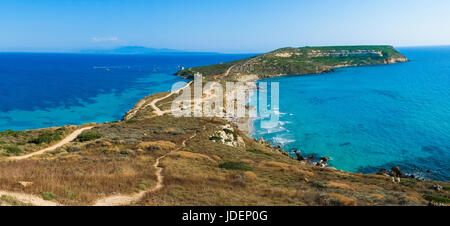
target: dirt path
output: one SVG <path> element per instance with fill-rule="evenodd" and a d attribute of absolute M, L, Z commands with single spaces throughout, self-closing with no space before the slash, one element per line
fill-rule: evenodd
<path fill-rule="evenodd" d="M 157 158 L 153 166 L 156 168 L 157 184 L 152 188 L 135 194 L 127 195 L 116 195 L 97 200 L 94 206 L 114 206 L 129 205 L 134 203 L 142 199 L 146 194 L 157 191 L 164 187 L 164 177 L 162 173 L 163 169 L 160 165 L 162 159 L 166 157 L 170 152 L 166 154 Z M 23 193 L 4 191 L 0 191 L 0 196 L 5 195 L 10 196 L 22 202 L 36 206 L 61 206 L 63 205 L 56 202 L 50 201 L 45 200 L 38 196 Z M 179 148 L 172 150 L 175 151 L 182 149 L 180 148 L 186 147 L 186 142 L 191 139 L 198 135 L 196 133 L 188 138 L 184 140 Z M 78 134 L 87 129 L 93 127 L 86 127 L 80 132 Z M 71 135 L 78 131 L 78 130 L 71 134 Z"/>
<path fill-rule="evenodd" d="M 169 111 L 161 111 L 156 105 L 156 103 L 171 96 L 176 93 L 177 94 L 183 89 L 189 86 L 192 82 L 191 80 L 189 83 L 188 83 L 184 86 L 176 90 L 165 96 L 161 98 L 155 99 L 149 104 L 154 110 L 157 115 L 160 116 L 168 112 Z M 145 107 L 148 106 L 147 104 Z"/>
<path fill-rule="evenodd" d="M 230 72 L 232 69 L 233 68 L 237 65 L 233 65 L 231 66 L 230 66 L 224 74 L 223 77 L 224 77 L 228 76 Z"/>
<path fill-rule="evenodd" d="M 36 206 L 58 206 L 61 205 L 55 202 L 45 200 L 38 196 L 27 194 L 15 192 L 0 191 L 0 196 L 4 195 L 13 197 L 14 198 L 19 201 Z"/>
<path fill-rule="evenodd" d="M 78 129 L 73 132 L 62 140 L 56 144 L 36 152 L 31 153 L 23 156 L 15 156 L 7 158 L 6 160 L 21 160 L 29 158 L 33 156 L 42 154 L 46 152 L 54 150 L 74 140 L 80 134 L 84 131 L 93 128 L 93 126 L 89 127 L 86 127 Z M 45 200 L 38 196 L 23 193 L 4 191 L 0 191 L 0 196 L 5 195 L 10 196 L 22 202 L 33 205 L 38 206 L 56 206 L 61 204 L 50 201 Z"/>
<path fill-rule="evenodd" d="M 153 165 L 156 169 L 157 183 L 154 187 L 148 190 L 145 190 L 135 194 L 127 195 L 118 195 L 112 196 L 97 200 L 94 206 L 120 206 L 134 203 L 140 200 L 148 193 L 154 192 L 162 188 L 163 186 L 163 181 L 164 177 L 162 173 L 163 168 L 159 166 L 161 159 L 162 159 L 167 156 L 165 155 L 162 156 L 156 159 L 155 164 Z"/>
<path fill-rule="evenodd" d="M 21 160 L 29 158 L 34 156 L 37 155 L 43 154 L 43 153 L 54 150 L 72 141 L 77 138 L 77 136 L 83 132 L 83 131 L 88 130 L 93 128 L 93 126 L 89 126 L 91 127 L 86 127 L 78 129 L 73 132 L 62 140 L 60 141 L 56 144 L 46 148 L 39 151 L 34 152 L 26 155 L 20 156 L 15 156 L 6 158 L 6 160 Z"/>
<path fill-rule="evenodd" d="M 167 156 L 171 152 L 180 150 L 181 148 L 186 147 L 186 142 L 191 139 L 198 135 L 196 133 L 183 141 L 181 146 L 164 155 L 157 158 L 153 166 L 156 168 L 157 184 L 152 188 L 135 194 L 127 195 L 116 195 L 97 200 L 94 206 L 118 206 L 129 205 L 137 202 L 143 198 L 146 194 L 154 192 L 159 190 L 164 187 L 164 177 L 162 173 L 163 168 L 160 165 L 161 160 Z"/>

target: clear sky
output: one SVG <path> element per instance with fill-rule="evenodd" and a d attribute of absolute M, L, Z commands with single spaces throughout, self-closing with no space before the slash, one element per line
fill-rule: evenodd
<path fill-rule="evenodd" d="M 350 0 L 174 0 L 121 1 L 117 0 L 79 0 L 75 1 L 61 0 L 0 0 L 0 51 L 63 51 L 90 48 L 107 48 L 128 45 L 139 45 L 156 48 L 167 48 L 195 51 L 243 52 L 261 52 L 288 46 L 323 45 L 376 44 L 389 44 L 397 46 L 436 45 L 450 45 L 450 0 L 380 0 L 372 1 Z"/>

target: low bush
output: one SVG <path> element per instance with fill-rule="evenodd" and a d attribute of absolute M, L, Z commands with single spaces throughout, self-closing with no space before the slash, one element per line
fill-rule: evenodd
<path fill-rule="evenodd" d="M 8 154 L 18 155 L 18 154 L 22 153 L 22 151 L 19 147 L 15 146 L 8 146 L 4 147 L 4 148 Z"/>
<path fill-rule="evenodd" d="M 423 195 L 423 198 L 428 201 L 431 201 L 439 203 L 448 204 L 450 203 L 450 199 L 445 197 L 437 196 L 438 195 L 425 194 L 427 195 Z"/>
<path fill-rule="evenodd" d="M 102 137 L 102 134 L 98 132 L 85 132 L 87 133 L 83 133 L 79 135 L 78 134 L 77 140 L 80 142 L 84 142 L 98 139 Z"/>
<path fill-rule="evenodd" d="M 42 194 L 42 198 L 45 200 L 52 200 L 56 198 L 56 195 L 54 193 L 50 192 L 43 192 Z"/>
<path fill-rule="evenodd" d="M 30 140 L 29 143 L 39 144 L 46 143 L 48 144 L 53 142 L 56 141 L 61 140 L 59 133 L 55 132 L 44 132 L 40 134 L 38 134 L 40 135 L 36 138 Z"/>
<path fill-rule="evenodd" d="M 209 138 L 209 140 L 216 141 L 221 141 L 222 139 L 222 138 L 217 136 L 213 136 Z"/>
<path fill-rule="evenodd" d="M 236 170 L 247 171 L 251 171 L 253 170 L 252 167 L 249 166 L 243 163 L 237 162 L 224 162 L 219 165 L 219 168 L 230 170 Z"/>

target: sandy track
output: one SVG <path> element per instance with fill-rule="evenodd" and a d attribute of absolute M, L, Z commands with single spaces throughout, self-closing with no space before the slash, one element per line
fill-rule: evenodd
<path fill-rule="evenodd" d="M 127 195 L 118 195 L 112 196 L 97 200 L 94 206 L 120 206 L 134 203 L 140 200 L 148 193 L 154 192 L 162 188 L 163 186 L 163 181 L 164 177 L 162 174 L 162 170 L 163 168 L 159 166 L 161 159 L 162 159 L 167 156 L 165 155 L 156 159 L 154 166 L 156 168 L 157 184 L 152 188 L 148 190 L 145 190 L 135 194 Z"/>
<path fill-rule="evenodd" d="M 157 158 L 153 166 L 156 168 L 157 184 L 152 188 L 135 194 L 127 195 L 116 195 L 97 200 L 94 206 L 118 206 L 129 205 L 137 202 L 143 198 L 146 194 L 157 191 L 164 187 L 164 177 L 162 173 L 163 168 L 160 165 L 161 160 L 167 156 L 167 155 L 173 151 L 177 151 L 186 146 L 187 141 L 194 138 L 198 134 L 196 133 L 188 138 L 182 141 L 182 146 L 164 155 Z"/>
<path fill-rule="evenodd" d="M 19 201 L 36 206 L 58 206 L 61 205 L 56 202 L 50 201 L 45 200 L 38 196 L 27 194 L 15 192 L 1 191 L 0 192 L 0 196 L 5 195 L 10 196 L 14 198 Z"/>
<path fill-rule="evenodd" d="M 160 116 L 168 112 L 169 111 L 161 111 L 156 105 L 156 103 L 173 95 L 173 94 L 177 94 L 182 90 L 187 87 L 193 82 L 191 81 L 184 86 L 176 90 L 165 96 L 161 98 L 155 99 L 149 104 L 154 110 L 157 115 Z M 148 106 L 147 104 L 145 107 Z"/>
<path fill-rule="evenodd" d="M 6 160 L 21 160 L 29 158 L 34 156 L 37 155 L 43 154 L 43 153 L 54 150 L 72 141 L 77 138 L 77 136 L 81 134 L 83 131 L 88 130 L 93 128 L 93 126 L 89 126 L 91 127 L 86 127 L 78 129 L 73 132 L 62 140 L 60 141 L 56 144 L 46 148 L 39 151 L 34 152 L 26 155 L 20 156 L 14 156 L 6 158 Z"/>
<path fill-rule="evenodd" d="M 56 144 L 36 152 L 31 153 L 27 155 L 21 156 L 15 156 L 7 158 L 6 160 L 21 160 L 29 158 L 33 156 L 42 154 L 46 152 L 54 150 L 74 140 L 80 134 L 84 131 L 93 128 L 93 126 L 89 127 L 86 127 L 78 129 L 73 132 L 62 140 Z M 40 206 L 56 206 L 60 204 L 50 201 L 45 200 L 38 196 L 23 193 L 4 191 L 0 191 L 0 196 L 5 195 L 10 196 L 22 202 L 33 205 Z"/>

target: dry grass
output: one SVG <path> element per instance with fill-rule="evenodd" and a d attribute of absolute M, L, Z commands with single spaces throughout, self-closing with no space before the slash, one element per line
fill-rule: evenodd
<path fill-rule="evenodd" d="M 206 155 L 202 154 L 189 152 L 183 151 L 175 151 L 177 152 L 172 152 L 167 156 L 173 157 L 184 158 L 196 160 L 203 161 L 208 161 L 214 163 L 218 163 L 210 157 Z"/>
<path fill-rule="evenodd" d="M 99 153 L 99 157 L 93 158 L 75 157 L 71 158 L 51 160 L 29 160 L 13 162 L 4 162 L 0 163 L 0 190 L 23 192 L 39 195 L 45 192 L 51 192 L 56 194 L 58 201 L 67 204 L 87 204 L 91 203 L 99 197 L 103 195 L 109 195 L 117 193 L 130 193 L 135 191 L 141 181 L 146 180 L 154 184 L 156 180 L 154 173 L 155 169 L 152 166 L 154 159 L 150 157 L 141 156 L 135 157 L 127 157 L 115 156 L 104 157 Z M 19 182 L 24 181 L 32 182 L 32 185 L 24 186 Z"/>
<path fill-rule="evenodd" d="M 105 135 L 100 139 L 83 143 L 75 142 L 31 160 L 15 162 L 0 162 L 0 189 L 40 195 L 44 192 L 50 192 L 56 194 L 56 201 L 72 205 L 90 204 L 100 197 L 121 193 L 133 193 L 143 186 L 150 187 L 154 185 L 156 180 L 153 164 L 156 158 L 168 154 L 161 162 L 164 178 L 164 187 L 157 192 L 148 194 L 138 205 L 372 205 L 426 205 L 427 201 L 421 198 L 424 193 L 448 198 L 448 191 L 438 192 L 432 188 L 438 182 L 402 179 L 402 183 L 393 183 L 385 177 L 343 172 L 328 168 L 315 167 L 301 163 L 257 142 L 237 131 L 246 143 L 246 148 L 235 148 L 210 141 L 208 137 L 228 122 L 215 118 L 176 118 L 167 116 L 147 118 L 148 114 L 138 113 L 133 121 L 108 123 L 92 130 Z M 253 171 L 242 171 L 222 169 L 218 165 L 227 162 L 237 162 L 250 166 Z M 194 134 L 198 134 L 183 146 L 182 142 Z M 449 187 L 448 183 L 439 182 L 443 187 Z M 263 154 L 246 150 L 259 150 Z"/>
<path fill-rule="evenodd" d="M 353 188 L 347 184 L 339 182 L 334 181 L 330 181 L 332 182 L 329 182 L 327 186 L 332 187 L 338 188 L 344 190 L 349 190 L 351 191 L 355 189 Z"/>
<path fill-rule="evenodd" d="M 168 141 L 149 141 L 147 142 L 142 142 L 137 146 L 140 148 L 142 148 L 146 150 L 172 150 L 176 148 L 176 144 L 172 142 Z"/>
<path fill-rule="evenodd" d="M 64 139 L 63 138 L 82 126 L 66 126 L 62 127 L 55 127 L 39 129 L 34 130 L 16 131 L 8 131 L 0 132 L 0 158 L 4 157 L 13 156 L 24 155 L 28 153 L 34 152 L 52 145 L 58 142 L 60 140 L 55 140 L 48 143 L 44 142 L 39 144 L 33 143 L 32 140 L 37 138 L 41 135 L 47 133 L 52 134 L 56 134 L 60 139 Z M 8 151 L 8 147 L 15 147 L 18 151 L 13 153 Z M 83 126 L 90 125 L 87 124 Z"/>
<path fill-rule="evenodd" d="M 339 205 L 350 206 L 356 206 L 357 204 L 355 199 L 350 197 L 345 196 L 340 194 L 334 193 L 328 193 L 329 196 L 337 199 Z"/>

